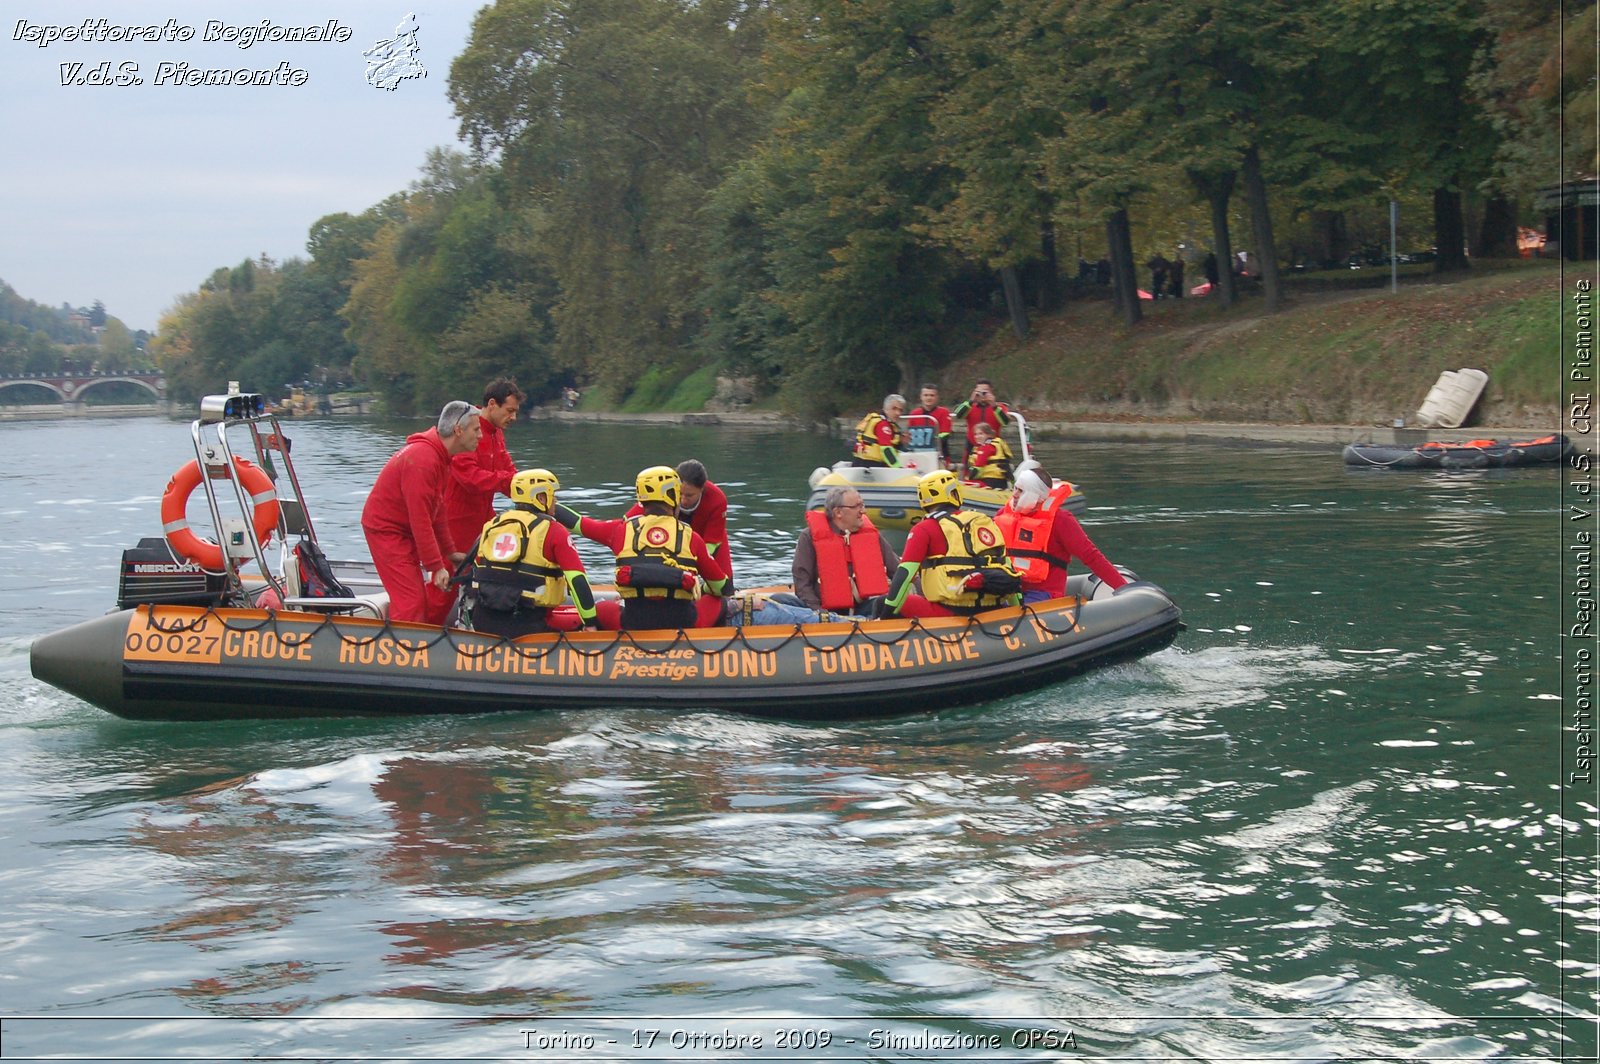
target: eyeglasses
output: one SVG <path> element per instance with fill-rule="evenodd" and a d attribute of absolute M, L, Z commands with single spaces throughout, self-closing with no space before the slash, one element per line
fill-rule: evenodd
<path fill-rule="evenodd" d="M 848 505 L 841 505 L 835 508 L 837 509 L 844 510 L 854 510 L 858 511 L 866 509 L 865 503 L 858 503 L 860 504 Z"/>

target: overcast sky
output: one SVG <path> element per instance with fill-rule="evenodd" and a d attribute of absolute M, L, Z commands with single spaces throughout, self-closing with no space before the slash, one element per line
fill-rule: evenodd
<path fill-rule="evenodd" d="M 358 213 L 414 182 L 430 147 L 461 146 L 446 94 L 449 66 L 465 45 L 479 2 L 346 0 L 260 2 L 6 0 L 0 7 L 0 175 L 0 277 L 23 297 L 50 306 L 90 306 L 98 299 L 130 328 L 155 330 L 161 313 L 219 268 L 265 253 L 276 261 L 304 255 L 309 226 L 327 213 Z M 369 84 L 366 50 L 392 37 L 407 14 L 415 14 L 417 58 L 427 76 L 399 82 L 392 91 Z M 113 35 L 121 27 L 189 28 L 193 39 L 57 41 L 39 46 L 51 27 L 81 27 L 103 19 Z M 265 70 L 302 85 L 190 86 L 172 84 L 172 70 L 192 69 Z M 327 26 L 351 31 L 346 42 L 262 41 L 241 49 L 238 28 L 260 29 L 264 19 L 276 27 Z M 63 72 L 86 78 L 102 64 L 143 84 L 63 84 Z M 204 41 L 212 21 L 232 28 L 233 41 Z M 156 83 L 164 62 L 171 65 L 166 85 Z"/>

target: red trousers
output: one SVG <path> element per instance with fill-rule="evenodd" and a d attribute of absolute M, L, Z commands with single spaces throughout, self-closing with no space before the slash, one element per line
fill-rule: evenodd
<path fill-rule="evenodd" d="M 425 580 L 417 553 L 411 539 L 397 534 L 375 532 L 364 529 L 370 552 L 382 583 L 390 598 L 389 619 L 395 621 L 410 621 L 442 625 L 453 607 L 457 593 L 454 587 L 442 592 Z"/>
<path fill-rule="evenodd" d="M 908 594 L 903 602 L 898 612 L 899 617 L 927 617 L 960 616 L 955 611 L 916 594 Z"/>

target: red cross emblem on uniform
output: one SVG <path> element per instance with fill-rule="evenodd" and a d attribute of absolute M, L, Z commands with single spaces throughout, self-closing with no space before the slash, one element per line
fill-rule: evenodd
<path fill-rule="evenodd" d="M 507 531 L 497 536 L 493 542 L 491 550 L 493 556 L 497 559 L 509 558 L 515 553 L 517 545 L 517 537 Z"/>
<path fill-rule="evenodd" d="M 992 547 L 996 545 L 997 541 L 991 529 L 986 527 L 977 529 L 976 536 L 977 540 L 985 547 Z"/>
<path fill-rule="evenodd" d="M 655 547 L 660 547 L 665 546 L 668 540 L 668 532 L 663 528 L 657 526 L 647 529 L 645 536 L 645 540 L 648 545 Z"/>

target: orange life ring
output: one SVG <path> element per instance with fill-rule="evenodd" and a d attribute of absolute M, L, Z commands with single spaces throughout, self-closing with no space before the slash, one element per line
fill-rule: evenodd
<path fill-rule="evenodd" d="M 198 462 L 192 460 L 177 471 L 169 481 L 161 501 L 161 517 L 165 539 L 176 553 L 210 571 L 223 571 L 226 567 L 223 550 L 219 544 L 199 536 L 189 527 L 186 510 L 190 495 L 201 483 L 203 474 Z M 253 504 L 252 524 L 258 543 L 264 544 L 278 525 L 279 506 L 274 485 L 265 472 L 245 459 L 235 457 L 234 471 Z"/>

